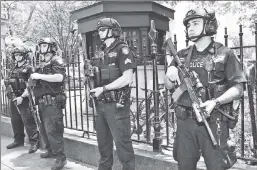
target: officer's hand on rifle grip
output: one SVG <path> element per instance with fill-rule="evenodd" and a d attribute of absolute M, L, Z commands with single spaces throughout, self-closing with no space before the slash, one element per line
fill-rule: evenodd
<path fill-rule="evenodd" d="M 15 100 L 12 101 L 16 102 L 17 105 L 20 105 L 23 101 L 23 97 L 20 96 L 13 99 Z"/>
<path fill-rule="evenodd" d="M 170 66 L 167 70 L 166 76 L 168 77 L 170 81 L 174 83 L 177 82 L 179 86 L 181 84 L 180 79 L 178 73 L 178 69 L 174 66 Z"/>
<path fill-rule="evenodd" d="M 90 90 L 90 94 L 93 93 L 94 93 L 94 95 L 96 98 L 100 96 L 103 92 L 104 91 L 103 87 L 97 87 L 97 88 Z"/>
<path fill-rule="evenodd" d="M 92 98 L 96 98 L 95 93 L 96 92 L 90 92 L 90 97 Z"/>
<path fill-rule="evenodd" d="M 209 100 L 205 102 L 200 104 L 200 107 L 203 108 L 204 107 L 208 115 L 205 116 L 209 117 L 211 113 L 216 106 L 216 102 L 213 100 Z"/>

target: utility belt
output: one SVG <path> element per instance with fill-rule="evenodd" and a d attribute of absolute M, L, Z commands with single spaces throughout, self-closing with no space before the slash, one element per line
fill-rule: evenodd
<path fill-rule="evenodd" d="M 129 99 L 130 95 L 130 93 L 129 88 L 124 88 L 122 89 L 114 90 L 103 92 L 96 100 L 96 101 L 100 101 L 104 103 L 110 103 L 123 102 Z"/>
<path fill-rule="evenodd" d="M 218 117 L 220 120 L 224 122 L 228 122 L 228 123 L 229 128 L 233 129 L 235 126 L 238 120 L 238 110 L 234 110 L 231 106 L 232 106 L 230 102 L 230 104 L 221 105 L 220 110 L 223 111 L 223 114 L 219 111 L 215 109 L 212 112 L 209 118 L 207 118 L 207 121 L 211 123 L 215 123 Z M 193 108 L 189 107 L 182 106 L 180 105 L 176 105 L 175 108 L 175 113 L 178 119 L 183 120 L 185 120 L 189 118 L 196 120 L 196 116 L 194 111 Z M 233 120 L 225 115 L 226 114 L 236 119 Z"/>
<path fill-rule="evenodd" d="M 59 93 L 61 94 L 58 94 L 55 96 L 49 94 L 45 95 L 44 95 L 38 99 L 38 103 L 40 104 L 44 104 L 45 106 L 56 105 L 60 106 L 63 110 L 65 108 L 66 104 L 66 98 L 67 98 L 65 94 L 63 93 Z"/>

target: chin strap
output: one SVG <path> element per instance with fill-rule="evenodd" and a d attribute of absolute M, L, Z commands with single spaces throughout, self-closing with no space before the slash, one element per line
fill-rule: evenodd
<path fill-rule="evenodd" d="M 197 36 L 188 37 L 190 36 L 188 36 L 188 32 L 186 29 L 186 35 L 189 40 L 193 42 L 196 42 L 203 37 L 206 36 L 206 33 L 204 33 L 205 31 L 206 21 L 204 20 L 203 28 L 201 34 Z"/>

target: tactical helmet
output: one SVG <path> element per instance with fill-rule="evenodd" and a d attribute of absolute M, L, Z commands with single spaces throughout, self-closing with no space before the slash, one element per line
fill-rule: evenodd
<path fill-rule="evenodd" d="M 216 34 L 217 32 L 218 24 L 215 15 L 214 11 L 213 13 L 208 13 L 206 9 L 198 8 L 195 9 L 192 9 L 187 12 L 185 17 L 183 21 L 184 26 L 187 28 L 188 21 L 194 19 L 199 18 L 203 18 L 204 22 L 204 26 L 205 34 L 201 35 L 204 36 L 211 36 Z M 186 33 L 188 37 L 188 33 L 186 31 Z"/>
<path fill-rule="evenodd" d="M 57 43 L 50 38 L 43 38 L 41 39 L 40 39 L 38 43 L 39 51 L 40 54 L 53 53 L 55 55 L 58 49 L 57 44 Z M 46 50 L 44 51 L 42 51 L 42 47 L 40 46 L 43 44 L 47 44 L 48 46 Z"/>
<path fill-rule="evenodd" d="M 115 19 L 111 18 L 104 18 L 100 20 L 99 20 L 97 24 L 97 30 L 102 27 L 106 27 L 110 29 L 112 29 L 112 36 L 115 38 L 119 38 L 121 35 L 122 30 L 121 29 L 120 25 Z"/>
<path fill-rule="evenodd" d="M 18 46 L 14 48 L 11 52 L 12 56 L 12 59 L 15 60 L 15 55 L 16 53 L 20 53 L 23 57 L 21 61 L 28 58 L 29 54 L 28 56 L 29 51 L 30 53 L 31 51 L 27 49 L 23 44 L 22 46 Z"/>

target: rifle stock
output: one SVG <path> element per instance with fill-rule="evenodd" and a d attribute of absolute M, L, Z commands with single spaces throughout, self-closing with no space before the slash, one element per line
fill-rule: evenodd
<path fill-rule="evenodd" d="M 197 75 L 194 71 L 192 72 L 190 72 L 188 68 L 183 64 L 182 63 L 179 58 L 176 50 L 171 38 L 168 38 L 164 43 L 163 48 L 168 50 L 175 60 L 178 65 L 178 68 L 183 77 L 182 86 L 186 87 L 187 92 L 188 91 L 190 98 L 192 102 L 192 106 L 197 120 L 199 122 L 203 122 L 206 128 L 209 135 L 214 146 L 217 146 L 217 142 L 212 132 L 206 119 L 207 114 L 208 115 L 205 109 L 200 107 L 200 105 L 202 102 L 202 101 L 196 90 L 196 88 L 200 89 L 202 86 L 202 85 Z M 180 94 L 182 95 L 182 93 L 177 93 L 177 95 Z M 181 96 L 177 96 L 178 98 Z"/>

